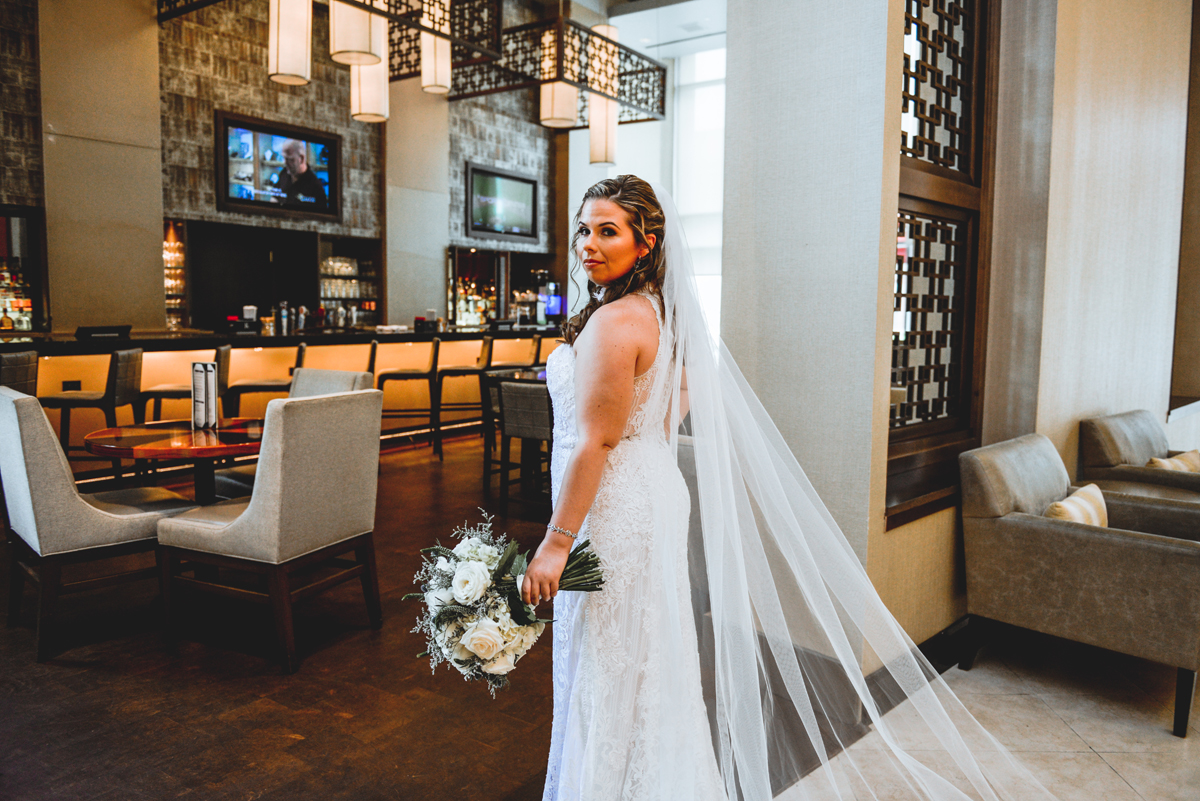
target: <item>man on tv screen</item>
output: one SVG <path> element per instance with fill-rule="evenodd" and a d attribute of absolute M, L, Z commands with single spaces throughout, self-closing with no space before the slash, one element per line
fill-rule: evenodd
<path fill-rule="evenodd" d="M 284 195 L 282 202 L 283 206 L 325 211 L 327 204 L 327 198 L 321 182 L 308 167 L 305 143 L 294 139 L 286 142 L 281 149 L 286 165 L 280 170 L 276 186 Z"/>

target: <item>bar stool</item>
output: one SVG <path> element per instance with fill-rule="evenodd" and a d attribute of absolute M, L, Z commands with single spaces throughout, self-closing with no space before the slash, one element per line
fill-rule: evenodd
<path fill-rule="evenodd" d="M 382 415 L 386 419 L 399 419 L 411 417 L 428 417 L 432 428 L 433 412 L 433 400 L 437 392 L 438 378 L 438 362 L 440 346 L 440 338 L 434 337 L 431 342 L 430 355 L 427 368 L 396 368 L 379 371 L 377 388 L 383 391 L 387 382 L 420 380 L 428 383 L 430 406 L 426 408 L 421 407 L 415 408 L 385 410 Z"/>
<path fill-rule="evenodd" d="M 239 417 L 241 396 L 246 394 L 263 393 L 286 393 L 290 391 L 292 380 L 290 376 L 282 379 L 245 379 L 234 382 L 228 386 L 222 398 L 225 416 L 230 418 Z M 295 364 L 292 370 L 303 367 L 306 349 L 306 344 L 302 342 L 298 345 Z"/>
<path fill-rule="evenodd" d="M 545 362 L 541 357 L 542 344 L 543 338 L 541 334 L 535 334 L 533 337 L 531 358 L 529 363 L 529 367 L 536 368 L 543 366 Z"/>
<path fill-rule="evenodd" d="M 128 405 L 134 406 L 135 417 L 140 393 L 143 349 L 116 350 L 110 358 L 105 390 L 101 392 L 91 391 L 67 391 L 39 397 L 40 404 L 46 409 L 59 409 L 61 413 L 59 433 L 63 452 L 70 460 L 72 451 L 86 451 L 82 446 L 70 447 L 70 418 L 72 409 L 93 408 L 102 410 L 108 427 L 116 427 L 116 408 Z M 120 460 L 110 460 L 115 472 L 120 473 Z M 107 461 L 90 456 L 75 458 L 88 461 Z"/>
<path fill-rule="evenodd" d="M 38 369 L 38 355 L 36 351 L 24 351 L 22 352 L 0 354 L 0 385 L 9 387 L 30 396 L 36 396 Z"/>
<path fill-rule="evenodd" d="M 438 368 L 434 395 L 432 401 L 431 426 L 433 430 L 434 451 L 441 460 L 443 457 L 441 426 L 441 414 L 442 410 L 457 411 L 478 411 L 482 414 L 484 400 L 486 393 L 486 380 L 485 373 L 492 368 L 493 336 L 484 336 L 480 353 L 475 366 L 455 366 Z M 478 379 L 480 391 L 480 401 L 443 403 L 441 399 L 443 383 L 446 378 L 466 377 L 473 376 Z"/>
<path fill-rule="evenodd" d="M 185 384 L 169 384 L 157 385 L 141 392 L 141 396 L 135 410 L 135 417 L 139 423 L 144 422 L 146 404 L 150 399 L 154 401 L 152 420 L 161 420 L 162 399 L 190 399 L 192 394 L 192 383 Z M 218 398 L 222 397 L 228 388 L 232 345 L 222 345 L 215 349 L 214 361 L 217 365 L 216 381 Z"/>
<path fill-rule="evenodd" d="M 372 340 L 370 344 L 368 362 L 366 372 L 370 373 L 374 376 L 377 357 L 377 353 L 379 344 L 377 340 Z"/>
<path fill-rule="evenodd" d="M 545 501 L 550 501 L 549 485 L 550 463 L 553 447 L 553 410 L 548 387 L 541 383 L 502 381 L 497 382 L 499 402 L 501 447 L 499 463 L 501 499 L 502 509 L 506 510 L 510 498 L 509 489 L 512 484 L 540 484 L 539 491 Z M 522 439 L 520 462 L 514 463 L 511 459 L 511 443 L 514 438 Z M 520 468 L 518 478 L 512 479 L 512 470 Z M 549 443 L 545 453 L 540 447 L 543 441 Z M 523 493 L 523 500 L 529 499 L 528 493 Z"/>

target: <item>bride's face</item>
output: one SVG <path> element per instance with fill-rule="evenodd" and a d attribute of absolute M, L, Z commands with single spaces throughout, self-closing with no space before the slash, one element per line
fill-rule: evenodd
<path fill-rule="evenodd" d="M 582 210 L 576 243 L 577 254 L 590 280 L 597 285 L 605 286 L 625 278 L 635 266 L 638 259 L 647 255 L 654 242 L 654 236 L 650 236 L 650 247 L 638 240 L 626 212 L 616 204 L 606 199 L 587 200 Z"/>

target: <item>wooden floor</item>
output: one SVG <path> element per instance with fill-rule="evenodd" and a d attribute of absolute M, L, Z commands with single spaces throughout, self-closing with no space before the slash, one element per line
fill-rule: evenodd
<path fill-rule="evenodd" d="M 0 800 L 189 799 L 540 799 L 552 717 L 549 631 L 512 673 L 513 686 L 492 701 L 482 683 L 467 684 L 444 667 L 432 676 L 427 661 L 413 658 L 425 645 L 411 630 L 418 610 L 415 601 L 403 602 L 423 548 L 439 536 L 446 542 L 454 524 L 478 518 L 477 506 L 499 514 L 499 501 L 483 494 L 480 438 L 447 441 L 444 464 L 432 459 L 428 447 L 383 454 L 375 538 L 385 618 L 382 632 L 370 630 L 358 582 L 344 584 L 298 607 L 296 626 L 302 665 L 294 676 L 281 676 L 274 655 L 270 610 L 204 596 L 188 597 L 176 655 L 164 650 L 157 626 L 157 589 L 152 580 L 67 598 L 60 604 L 62 653 L 45 664 L 34 663 L 32 590 L 27 588 L 21 626 L 0 630 Z M 509 518 L 498 518 L 495 527 L 532 548 L 540 538 L 547 512 L 512 504 Z M 8 553 L 4 553 L 0 584 L 6 584 Z"/>

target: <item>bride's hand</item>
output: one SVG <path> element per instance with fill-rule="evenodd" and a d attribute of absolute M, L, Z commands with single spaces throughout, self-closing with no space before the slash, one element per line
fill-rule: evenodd
<path fill-rule="evenodd" d="M 543 600 L 552 600 L 558 591 L 558 584 L 570 553 L 572 540 L 554 532 L 548 532 L 537 550 L 526 571 L 521 589 L 521 595 L 524 602 L 535 606 Z"/>

